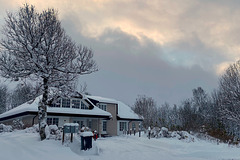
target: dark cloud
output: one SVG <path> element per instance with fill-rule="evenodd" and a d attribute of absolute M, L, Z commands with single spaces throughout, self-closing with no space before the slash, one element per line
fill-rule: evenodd
<path fill-rule="evenodd" d="M 80 78 L 81 82 L 86 81 L 88 85 L 88 89 L 92 94 L 120 99 L 129 104 L 133 103 L 138 94 L 145 94 L 154 98 L 160 103 L 167 101 L 171 103 L 176 103 L 191 96 L 191 89 L 201 86 L 209 92 L 217 85 L 217 78 L 216 71 L 219 72 L 226 66 L 228 61 L 234 61 L 240 51 L 239 43 L 240 39 L 238 35 L 240 28 L 239 19 L 239 1 L 230 0 L 226 1 L 222 0 L 218 1 L 210 0 L 191 0 L 177 1 L 173 0 L 165 1 L 138 1 L 134 0 L 126 1 L 97 1 L 92 2 L 88 1 L 66 1 L 59 3 L 59 1 L 40 1 L 34 0 L 30 2 L 35 4 L 38 10 L 50 7 L 58 8 L 63 26 L 71 37 L 78 43 L 91 47 L 95 52 L 95 58 L 99 66 L 100 71 Z M 0 24 L 5 14 L 5 9 L 16 9 L 23 2 L 15 1 L 4 1 L 0 0 L 1 4 L 0 11 Z"/>
<path fill-rule="evenodd" d="M 150 39 L 143 37 L 141 41 L 134 36 L 125 33 L 119 29 L 106 29 L 101 36 L 96 39 L 94 38 L 87 38 L 76 32 L 76 29 L 72 24 L 70 19 L 62 21 L 67 30 L 76 41 L 92 47 L 95 53 L 95 58 L 99 66 L 100 71 L 90 75 L 85 76 L 79 79 L 81 82 L 86 81 L 88 85 L 88 89 L 90 93 L 122 100 L 129 104 L 133 104 L 138 94 L 145 94 L 153 97 L 160 103 L 167 101 L 172 104 L 177 103 L 186 98 L 190 97 L 192 89 L 201 86 L 208 91 L 212 90 L 217 85 L 217 79 L 213 72 L 207 72 L 197 65 L 186 67 L 178 65 L 173 65 L 164 59 L 164 54 L 165 54 L 160 45 Z M 184 44 L 181 44 L 182 48 L 185 48 Z M 192 52 L 190 49 L 188 53 Z"/>

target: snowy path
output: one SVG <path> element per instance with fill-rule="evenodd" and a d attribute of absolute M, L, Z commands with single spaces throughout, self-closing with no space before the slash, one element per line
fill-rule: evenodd
<path fill-rule="evenodd" d="M 72 151 L 69 147 L 62 146 L 60 141 L 51 140 L 39 141 L 38 134 L 34 133 L 27 133 L 17 131 L 19 132 L 8 133 L 4 133 L 0 134 L 0 159 L 3 160 L 209 160 L 240 160 L 240 148 L 233 148 L 229 147 L 225 144 L 216 145 L 209 142 L 203 141 L 196 141 L 192 143 L 183 142 L 176 139 L 167 139 L 163 138 L 159 139 L 151 139 L 149 140 L 145 137 L 124 136 L 107 138 L 105 139 L 103 138 L 96 141 L 94 145 L 97 145 L 99 149 L 99 155 L 91 155 L 87 154 L 81 155 L 82 151 L 77 154 Z M 75 150 L 79 150 L 76 147 Z"/>
<path fill-rule="evenodd" d="M 152 139 L 133 137 L 115 137 L 105 140 L 99 140 L 98 145 L 101 149 L 100 155 L 101 159 L 107 160 L 111 160 L 113 154 L 117 159 L 128 160 L 147 160 L 152 159 L 175 160 L 207 160 L 205 159 L 214 160 L 220 160 L 224 159 L 225 160 L 236 159 L 240 160 L 239 148 L 231 148 L 224 144 L 218 145 L 203 141 L 200 141 L 192 143 L 188 143 L 184 142 L 174 139 L 167 139 L 163 138 L 159 139 Z"/>

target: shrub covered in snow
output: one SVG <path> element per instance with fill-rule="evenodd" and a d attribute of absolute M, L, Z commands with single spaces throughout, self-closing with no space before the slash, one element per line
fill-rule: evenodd
<path fill-rule="evenodd" d="M 13 130 L 12 126 L 8 125 L 0 124 L 0 133 L 3 132 L 12 132 Z"/>
<path fill-rule="evenodd" d="M 167 128 L 163 127 L 162 127 L 159 133 L 159 137 L 168 137 L 166 138 L 170 137 L 170 134 Z"/>
<path fill-rule="evenodd" d="M 194 142 L 194 136 L 189 133 L 185 131 L 172 131 L 172 132 L 167 129 L 166 127 L 162 127 L 161 129 L 158 127 L 154 127 L 151 131 L 151 138 L 159 138 L 163 137 L 168 138 L 176 138 L 180 140 L 182 140 L 186 142 Z"/>
<path fill-rule="evenodd" d="M 49 125 L 48 127 L 48 124 L 45 128 L 46 139 L 50 139 L 61 140 L 61 132 L 56 125 Z"/>
<path fill-rule="evenodd" d="M 35 133 L 39 132 L 39 126 L 40 125 L 36 124 L 31 127 L 25 129 L 24 131 L 27 133 Z"/>
<path fill-rule="evenodd" d="M 61 137 L 61 132 L 56 125 L 50 125 L 45 127 L 46 138 L 49 139 L 61 140 L 62 136 Z M 37 124 L 35 125 L 34 125 L 31 127 L 25 129 L 24 131 L 27 133 L 35 133 L 39 132 L 39 125 Z"/>
<path fill-rule="evenodd" d="M 195 136 L 192 135 L 186 131 L 174 131 L 171 133 L 171 137 L 174 138 L 176 138 L 180 140 L 182 140 L 186 142 L 194 142 L 195 140 L 194 136 L 195 138 Z"/>
<path fill-rule="evenodd" d="M 12 124 L 13 129 L 19 129 L 17 130 L 22 129 L 23 129 L 24 125 L 25 124 L 21 121 L 23 120 L 17 119 L 15 120 L 13 120 L 13 126 Z"/>
<path fill-rule="evenodd" d="M 151 129 L 151 135 L 150 133 L 152 139 L 153 138 L 157 138 L 164 137 L 169 138 L 170 136 L 170 135 L 167 128 L 163 127 L 161 128 L 157 127 L 153 127 L 155 128 Z"/>

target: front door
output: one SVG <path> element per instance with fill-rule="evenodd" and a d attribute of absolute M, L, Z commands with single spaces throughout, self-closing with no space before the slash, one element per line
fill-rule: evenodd
<path fill-rule="evenodd" d="M 102 134 L 107 134 L 107 122 L 108 121 L 104 120 L 102 122 Z"/>

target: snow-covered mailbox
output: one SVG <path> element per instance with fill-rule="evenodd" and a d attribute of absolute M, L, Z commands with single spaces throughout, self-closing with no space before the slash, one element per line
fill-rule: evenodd
<path fill-rule="evenodd" d="M 93 133 L 91 132 L 83 132 L 80 134 L 81 138 L 81 150 L 86 150 L 92 148 L 92 141 Z"/>
<path fill-rule="evenodd" d="M 64 133 L 77 133 L 79 130 L 79 124 L 77 123 L 65 123 L 64 126 Z"/>
<path fill-rule="evenodd" d="M 63 136 L 62 143 L 64 143 L 64 138 L 66 133 L 70 133 L 71 135 L 71 142 L 73 142 L 73 133 L 78 133 L 79 129 L 79 124 L 77 123 L 65 123 L 64 125 L 63 132 Z"/>

